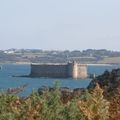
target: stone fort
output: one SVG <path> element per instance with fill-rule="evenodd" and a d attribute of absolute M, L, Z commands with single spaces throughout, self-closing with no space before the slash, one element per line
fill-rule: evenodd
<path fill-rule="evenodd" d="M 60 64 L 56 63 L 38 63 L 40 64 L 35 63 L 31 64 L 31 71 L 30 76 L 33 77 L 41 77 L 56 78 L 69 78 L 78 79 L 82 79 L 87 78 L 87 66 L 84 64 L 80 64 L 76 62 L 69 62 L 67 63 L 58 63 Z"/>

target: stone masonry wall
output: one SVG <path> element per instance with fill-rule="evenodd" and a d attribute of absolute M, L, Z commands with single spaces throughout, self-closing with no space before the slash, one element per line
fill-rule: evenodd
<path fill-rule="evenodd" d="M 53 77 L 58 78 L 56 77 L 61 78 L 67 78 L 68 76 L 68 66 L 66 65 L 46 65 L 42 64 L 44 65 L 31 65 L 32 69 L 31 67 L 31 76 L 34 77 L 52 77 L 55 78 Z"/>
<path fill-rule="evenodd" d="M 87 76 L 87 69 L 86 65 L 83 65 L 79 64 L 72 62 L 74 63 L 62 64 L 32 64 L 31 67 L 31 72 L 30 76 L 33 77 L 44 77 L 59 78 L 70 78 L 77 79 L 86 78 Z"/>
<path fill-rule="evenodd" d="M 88 77 L 87 73 L 87 69 L 86 65 L 84 65 L 78 64 L 77 71 L 77 79 L 81 78 L 82 79 L 83 79 Z"/>

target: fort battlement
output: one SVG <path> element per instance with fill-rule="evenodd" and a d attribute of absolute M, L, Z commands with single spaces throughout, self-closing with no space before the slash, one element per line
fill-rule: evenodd
<path fill-rule="evenodd" d="M 81 64 L 74 62 L 70 62 L 68 63 L 61 64 L 59 63 L 47 63 L 35 64 L 31 64 L 31 71 L 30 76 L 33 77 L 43 77 L 58 78 L 69 78 L 78 79 L 82 79 L 87 78 L 87 66 L 85 64 Z"/>

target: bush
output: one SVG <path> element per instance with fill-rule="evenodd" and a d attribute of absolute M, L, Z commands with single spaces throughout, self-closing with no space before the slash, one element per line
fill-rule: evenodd
<path fill-rule="evenodd" d="M 109 104 L 103 97 L 102 93 L 103 93 L 102 89 L 98 86 L 94 89 L 94 91 L 90 93 L 87 90 L 86 93 L 80 98 L 78 97 L 73 99 L 65 104 L 62 103 L 61 98 L 61 93 L 57 84 L 55 84 L 54 89 L 53 91 L 49 91 L 47 90 L 41 95 L 38 94 L 38 92 L 34 92 L 33 90 L 32 94 L 29 97 L 23 98 L 18 97 L 14 95 L 4 94 L 0 94 L 0 120 L 107 120 L 108 118 L 108 114 Z"/>
<path fill-rule="evenodd" d="M 78 106 L 81 112 L 83 113 L 87 120 L 107 120 L 109 117 L 109 102 L 103 98 L 103 90 L 99 87 L 98 83 L 97 85 L 94 90 L 93 90 L 91 94 L 87 92 L 82 99 L 83 100 L 78 101 Z"/>

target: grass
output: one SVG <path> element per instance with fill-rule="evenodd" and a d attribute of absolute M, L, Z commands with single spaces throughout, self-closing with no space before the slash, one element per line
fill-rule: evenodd
<path fill-rule="evenodd" d="M 120 64 L 120 57 L 106 57 L 108 58 L 104 58 L 103 60 L 97 62 L 97 63 L 106 64 Z"/>

